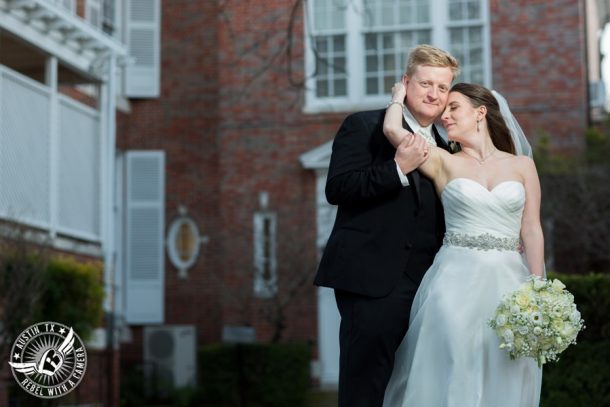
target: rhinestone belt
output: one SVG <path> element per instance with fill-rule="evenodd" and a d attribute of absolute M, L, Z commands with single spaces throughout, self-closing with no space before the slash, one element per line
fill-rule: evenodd
<path fill-rule="evenodd" d="M 469 235 L 452 232 L 446 232 L 443 241 L 443 245 L 464 247 L 479 250 L 496 250 L 519 251 L 520 245 L 520 238 L 499 237 L 486 233 L 478 235 Z"/>

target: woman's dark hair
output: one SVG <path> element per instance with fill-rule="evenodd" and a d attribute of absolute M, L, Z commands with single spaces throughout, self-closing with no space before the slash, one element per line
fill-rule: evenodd
<path fill-rule="evenodd" d="M 487 112 L 486 116 L 489 133 L 493 143 L 497 149 L 513 154 L 517 154 L 511 134 L 501 113 L 497 99 L 493 95 L 490 90 L 481 85 L 468 83 L 457 83 L 451 88 L 451 92 L 457 92 L 468 98 L 472 106 L 476 107 L 483 106 L 487 107 Z"/>

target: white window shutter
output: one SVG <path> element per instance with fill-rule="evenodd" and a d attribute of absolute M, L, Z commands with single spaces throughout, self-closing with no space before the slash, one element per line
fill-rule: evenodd
<path fill-rule="evenodd" d="M 160 0 L 127 0 L 127 18 L 126 41 L 130 56 L 134 62 L 126 67 L 125 89 L 127 97 L 138 97 L 145 98 L 158 97 L 160 93 L 160 39 L 161 19 Z"/>
<path fill-rule="evenodd" d="M 163 151 L 128 151 L 126 155 L 125 245 L 126 311 L 127 322 L 133 324 L 162 323 L 164 319 L 164 243 L 165 183 L 165 156 Z"/>

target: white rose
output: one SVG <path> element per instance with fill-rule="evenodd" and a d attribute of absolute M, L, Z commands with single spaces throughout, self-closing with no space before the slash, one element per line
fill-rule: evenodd
<path fill-rule="evenodd" d="M 512 343 L 514 339 L 514 335 L 511 329 L 505 329 L 503 332 L 502 336 L 505 342 L 509 344 L 511 344 Z"/>
<path fill-rule="evenodd" d="M 524 292 L 520 292 L 516 295 L 515 302 L 521 307 L 525 307 L 529 305 L 531 300 L 531 297 L 529 293 Z"/>
<path fill-rule="evenodd" d="M 543 280 L 538 278 L 533 281 L 533 286 L 534 290 L 538 291 L 546 287 L 546 282 Z"/>
<path fill-rule="evenodd" d="M 560 280 L 556 279 L 552 281 L 552 285 L 551 286 L 554 290 L 558 292 L 562 291 L 566 287 Z"/>
<path fill-rule="evenodd" d="M 507 321 L 507 319 L 506 315 L 502 314 L 501 314 L 497 316 L 495 321 L 497 326 L 500 327 L 505 325 Z"/>
<path fill-rule="evenodd" d="M 575 324 L 579 322 L 581 318 L 581 315 L 579 311 L 575 310 L 570 314 L 569 320 L 570 319 L 571 322 Z"/>

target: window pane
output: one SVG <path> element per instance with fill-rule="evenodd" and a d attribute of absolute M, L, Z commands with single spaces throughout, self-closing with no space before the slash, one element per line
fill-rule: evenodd
<path fill-rule="evenodd" d="M 316 46 L 316 50 L 321 53 L 325 53 L 328 51 L 327 42 L 327 38 L 325 37 L 321 37 L 315 41 Z"/>
<path fill-rule="evenodd" d="M 377 78 L 367 78 L 366 83 L 366 93 L 369 95 L 378 94 L 378 89 Z"/>
<path fill-rule="evenodd" d="M 407 27 L 412 24 L 430 23 L 430 1 L 426 0 L 363 0 L 363 15 L 364 26 L 368 28 L 386 28 L 390 26 Z"/>
<path fill-rule="evenodd" d="M 412 13 L 417 16 L 417 18 L 420 23 L 423 22 L 430 22 L 430 8 L 428 4 L 428 1 L 422 1 L 417 8 L 417 13 Z"/>
<path fill-rule="evenodd" d="M 345 37 L 343 36 L 335 36 L 333 40 L 333 51 L 336 52 L 344 52 L 345 50 Z"/>
<path fill-rule="evenodd" d="M 424 31 L 420 31 L 418 32 L 418 36 L 419 40 L 417 42 L 418 44 L 422 43 L 426 43 L 429 44 L 432 42 L 431 37 L 431 30 L 426 30 Z"/>
<path fill-rule="evenodd" d="M 394 23 L 394 16 L 396 12 L 394 8 L 395 7 L 389 7 L 385 4 L 381 12 L 381 24 L 384 25 L 393 25 Z"/>
<path fill-rule="evenodd" d="M 345 73 L 346 69 L 345 68 L 345 57 L 337 57 L 335 58 L 334 59 L 334 64 L 333 69 L 334 67 L 335 72 L 340 73 Z"/>
<path fill-rule="evenodd" d="M 347 84 L 345 79 L 336 79 L 334 83 L 334 92 L 335 96 L 346 96 L 347 94 Z"/>
<path fill-rule="evenodd" d="M 482 49 L 478 48 L 474 49 L 471 49 L 469 54 L 469 62 L 474 65 L 474 64 L 478 65 L 482 64 L 483 57 L 482 53 Z"/>
<path fill-rule="evenodd" d="M 484 82 L 484 77 L 482 69 L 473 69 L 471 72 L 471 77 L 469 80 L 474 83 L 483 84 Z"/>
<path fill-rule="evenodd" d="M 382 93 L 390 93 L 393 85 L 397 80 L 399 78 L 397 78 L 393 76 L 386 76 L 384 79 L 384 88 L 382 91 Z"/>
<path fill-rule="evenodd" d="M 400 32 L 400 40 L 401 44 L 409 44 L 413 43 L 413 37 L 414 33 L 411 31 Z"/>
<path fill-rule="evenodd" d="M 338 30 L 345 29 L 346 25 L 346 7 L 342 6 L 341 2 L 324 0 L 314 0 L 312 4 L 313 28 L 314 32 L 318 32 L 331 29 Z"/>
<path fill-rule="evenodd" d="M 482 30 L 480 26 L 476 26 L 478 27 L 471 27 L 468 32 L 470 42 L 477 45 L 477 46 L 481 44 L 482 42 Z"/>
<path fill-rule="evenodd" d="M 372 34 L 369 34 L 365 35 L 365 50 L 374 50 L 377 48 L 377 44 L 376 35 Z"/>
<path fill-rule="evenodd" d="M 383 49 L 389 49 L 394 48 L 394 38 L 393 34 L 384 34 L 382 38 L 383 45 Z"/>
<path fill-rule="evenodd" d="M 383 69 L 386 71 L 391 70 L 395 70 L 396 66 L 395 67 L 396 62 L 396 58 L 394 54 L 385 54 L 383 58 Z"/>
<path fill-rule="evenodd" d="M 329 68 L 328 65 L 328 61 L 319 57 L 316 62 L 317 62 L 316 67 L 316 74 L 324 76 L 328 75 Z"/>
<path fill-rule="evenodd" d="M 329 96 L 328 87 L 328 81 L 324 80 L 318 80 L 316 83 L 316 95 L 319 97 L 327 97 Z"/>
<path fill-rule="evenodd" d="M 366 59 L 366 66 L 365 68 L 366 72 L 373 72 L 378 70 L 378 60 L 377 55 L 373 55 L 371 56 L 367 56 Z"/>
<path fill-rule="evenodd" d="M 464 40 L 463 35 L 464 37 L 464 33 L 463 29 L 459 28 L 455 28 L 450 30 L 450 42 L 452 47 L 456 46 L 460 46 L 463 44 Z"/>
<path fill-rule="evenodd" d="M 467 6 L 468 12 L 468 18 L 473 19 L 477 19 L 481 18 L 481 5 L 480 0 L 473 0 L 475 1 L 470 1 Z"/>
<path fill-rule="evenodd" d="M 461 3 L 457 2 L 451 2 L 449 5 L 449 16 L 450 20 L 460 20 L 463 18 L 462 15 L 462 10 Z"/>

